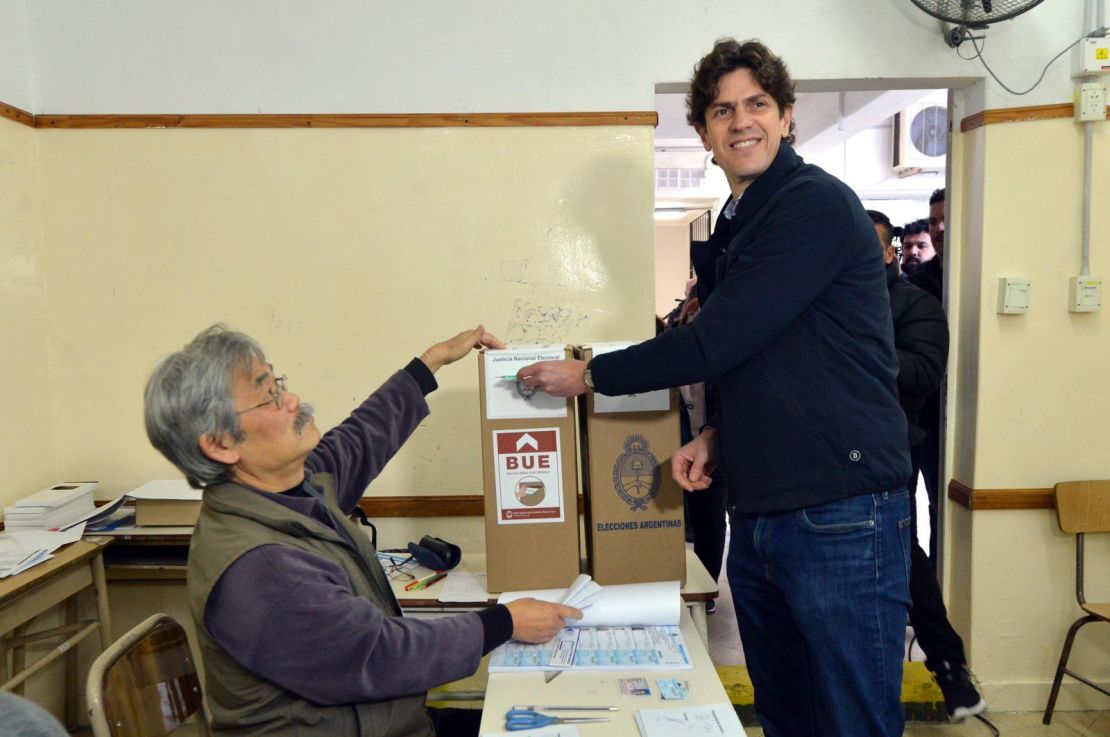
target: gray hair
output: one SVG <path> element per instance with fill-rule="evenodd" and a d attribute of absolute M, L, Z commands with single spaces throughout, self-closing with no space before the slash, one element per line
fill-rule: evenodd
<path fill-rule="evenodd" d="M 253 360 L 266 361 L 262 349 L 253 339 L 222 324 L 216 324 L 203 331 L 181 350 L 162 359 L 147 382 L 144 394 L 144 418 L 147 435 L 152 445 L 182 472 L 191 486 L 198 489 L 230 478 L 231 466 L 210 458 L 202 452 L 198 441 L 204 436 L 229 436 L 237 442 L 245 439 L 231 393 L 235 373 L 249 372 Z"/>

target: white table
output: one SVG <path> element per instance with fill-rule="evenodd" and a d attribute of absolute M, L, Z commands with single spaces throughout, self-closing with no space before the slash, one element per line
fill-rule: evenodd
<path fill-rule="evenodd" d="M 645 671 L 565 671 L 549 683 L 545 683 L 543 672 L 513 673 L 490 673 L 484 703 L 480 734 L 505 732 L 504 715 L 514 705 L 596 705 L 619 706 L 618 712 L 543 712 L 561 716 L 608 717 L 610 721 L 576 725 L 583 737 L 606 735 L 633 737 L 639 734 L 634 719 L 635 710 L 643 708 L 676 708 L 702 704 L 729 703 L 729 698 L 687 611 L 683 611 L 680 624 L 694 666 L 692 670 Z M 656 680 L 670 678 L 689 681 L 690 697 L 684 700 L 661 700 Z M 625 696 L 620 693 L 618 678 L 637 676 L 645 678 L 651 690 L 649 696 Z"/>
<path fill-rule="evenodd" d="M 694 627 L 703 645 L 708 645 L 706 615 L 706 602 L 717 597 L 718 589 L 716 582 L 711 579 L 703 564 L 690 549 L 686 549 L 687 583 L 680 590 L 686 608 L 689 612 Z M 442 580 L 426 590 L 404 591 L 405 581 L 392 580 L 392 585 L 394 593 L 407 616 L 439 616 L 446 613 L 473 611 L 496 603 L 496 597 L 477 601 L 443 603 L 437 598 L 447 582 Z M 484 553 L 464 553 L 458 567 L 454 570 L 484 575 L 486 568 Z M 427 569 L 417 566 L 413 571 L 418 578 L 431 572 Z"/>

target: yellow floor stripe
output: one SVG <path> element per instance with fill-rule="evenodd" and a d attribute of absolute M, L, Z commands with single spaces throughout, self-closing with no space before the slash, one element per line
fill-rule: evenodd
<path fill-rule="evenodd" d="M 931 674 L 921 662 L 904 663 L 902 690 L 902 699 L 908 718 L 915 720 L 928 721 L 942 720 L 946 718 L 943 705 L 943 697 Z M 448 705 L 459 708 L 480 708 L 481 702 L 473 700 L 476 695 L 484 692 L 488 682 L 488 676 L 485 668 L 481 667 L 474 675 L 434 689 L 429 695 L 429 705 L 440 707 Z M 746 666 L 717 666 L 716 670 L 731 702 L 743 716 L 754 718 L 754 693 Z M 450 695 L 464 696 L 466 700 L 457 700 Z"/>

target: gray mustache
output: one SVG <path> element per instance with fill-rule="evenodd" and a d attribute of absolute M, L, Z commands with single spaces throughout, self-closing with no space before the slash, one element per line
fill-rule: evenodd
<path fill-rule="evenodd" d="M 306 426 L 314 418 L 314 409 L 311 404 L 302 402 L 299 406 L 294 422 L 294 430 L 297 435 L 301 434 Z"/>

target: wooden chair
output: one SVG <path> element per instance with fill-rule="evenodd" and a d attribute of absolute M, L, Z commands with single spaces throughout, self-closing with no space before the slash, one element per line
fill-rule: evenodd
<path fill-rule="evenodd" d="M 1065 532 L 1076 535 L 1076 600 L 1085 614 L 1073 623 L 1067 633 L 1061 657 L 1043 719 L 1043 724 L 1050 724 L 1064 674 L 1066 674 L 1105 694 L 1110 695 L 1109 690 L 1066 668 L 1077 631 L 1089 622 L 1110 622 L 1110 603 L 1092 603 L 1086 601 L 1084 593 L 1084 538 L 1087 533 L 1110 533 L 1110 480 L 1098 481 L 1081 481 L 1060 483 L 1055 486 L 1056 504 L 1059 527 Z"/>
<path fill-rule="evenodd" d="M 172 617 L 158 613 L 142 622 L 106 649 L 92 664 L 87 681 L 87 698 L 93 737 L 163 737 L 172 733 L 193 714 L 197 714 L 196 723 L 199 735 L 210 735 L 195 661 L 183 629 Z"/>

